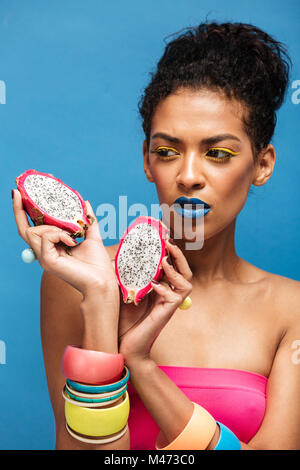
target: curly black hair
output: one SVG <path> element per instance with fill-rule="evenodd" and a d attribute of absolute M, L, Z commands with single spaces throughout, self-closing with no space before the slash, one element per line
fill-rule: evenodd
<path fill-rule="evenodd" d="M 263 148 L 269 144 L 274 132 L 276 121 L 276 111 L 283 102 L 289 80 L 291 62 L 286 46 L 255 26 L 243 23 L 230 23 L 204 22 L 197 26 L 185 28 L 167 37 L 173 36 L 185 31 L 166 45 L 165 50 L 157 65 L 157 71 L 150 72 L 151 80 L 138 103 L 138 107 L 146 140 L 149 147 L 152 117 L 159 102 L 180 88 L 188 88 L 194 90 L 205 88 L 224 93 L 226 97 L 238 100 L 245 106 L 248 112 L 244 113 L 243 120 L 244 128 L 251 141 L 254 157 Z"/>

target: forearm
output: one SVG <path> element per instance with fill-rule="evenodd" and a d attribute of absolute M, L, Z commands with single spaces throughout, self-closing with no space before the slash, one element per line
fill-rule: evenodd
<path fill-rule="evenodd" d="M 193 404 L 186 396 L 152 360 L 141 360 L 128 365 L 130 370 L 131 378 L 131 382 L 139 395 L 144 404 L 147 408 L 168 442 L 172 442 L 182 431 L 192 416 L 193 410 Z M 218 440 L 219 434 L 218 428 L 215 434 L 207 449 L 213 449 Z"/>
<path fill-rule="evenodd" d="M 118 321 L 119 311 L 118 298 L 110 292 L 100 290 L 90 295 L 86 295 L 81 303 L 80 307 L 84 322 L 84 327 L 82 341 L 82 348 L 90 350 L 112 353 L 118 353 Z M 101 445 L 88 444 L 78 441 L 64 432 L 62 439 L 62 448 L 74 449 L 99 450 L 128 450 L 130 447 L 130 440 L 129 429 L 122 437 L 115 441 Z M 60 448 L 60 442 L 57 447 Z M 120 402 L 123 400 L 120 397 Z"/>
<path fill-rule="evenodd" d="M 85 296 L 80 306 L 83 318 L 84 332 L 83 330 L 82 347 L 85 349 L 95 350 L 105 352 L 114 353 L 118 353 L 118 329 L 119 303 L 115 296 L 114 298 L 111 293 L 103 290 L 98 293 L 95 293 Z"/>

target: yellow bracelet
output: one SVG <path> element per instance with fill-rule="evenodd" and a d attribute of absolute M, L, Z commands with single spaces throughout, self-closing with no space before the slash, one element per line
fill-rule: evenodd
<path fill-rule="evenodd" d="M 111 435 L 121 431 L 125 426 L 127 422 L 129 414 L 129 396 L 127 390 L 122 397 L 122 402 L 114 406 L 106 408 L 88 408 L 72 404 L 65 400 L 65 415 L 67 424 L 72 430 L 82 435 L 99 437 Z"/>
<path fill-rule="evenodd" d="M 194 403 L 194 410 L 191 418 L 181 433 L 168 445 L 164 440 L 163 434 L 159 433 L 155 446 L 156 450 L 205 450 L 211 441 L 215 433 L 217 424 L 211 414 L 202 407 L 196 403 Z"/>

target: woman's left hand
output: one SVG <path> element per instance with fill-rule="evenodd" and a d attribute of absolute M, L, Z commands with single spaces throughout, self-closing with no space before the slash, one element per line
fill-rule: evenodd
<path fill-rule="evenodd" d="M 171 318 L 178 307 L 190 293 L 192 289 L 191 278 L 192 280 L 192 273 L 185 257 L 179 247 L 168 242 L 169 258 L 173 259 L 173 264 L 169 264 L 167 256 L 162 259 L 162 267 L 164 271 L 164 275 L 162 279 L 158 284 L 152 282 L 153 292 L 147 295 L 152 295 L 152 301 L 149 310 L 145 319 L 129 329 L 120 336 L 119 352 L 123 354 L 125 362 L 128 366 L 138 360 L 148 359 L 152 345 L 155 340 L 161 331 Z"/>

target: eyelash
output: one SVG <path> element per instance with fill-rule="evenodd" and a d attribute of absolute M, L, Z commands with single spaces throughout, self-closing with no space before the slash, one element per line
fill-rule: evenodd
<path fill-rule="evenodd" d="M 230 151 L 226 148 L 222 148 L 212 147 L 207 151 L 205 155 L 207 159 L 214 161 L 218 163 L 224 163 L 229 160 L 232 156 L 238 155 L 238 153 L 236 152 Z M 163 156 L 162 153 L 165 152 L 172 151 L 178 153 L 174 148 L 168 147 L 159 147 L 155 150 L 151 151 L 151 153 L 156 153 L 161 160 L 167 161 L 173 159 L 174 159 L 175 155 L 169 156 Z M 226 156 L 221 158 L 207 155 L 207 153 L 212 151 L 218 152 L 222 152 L 226 154 Z"/>

